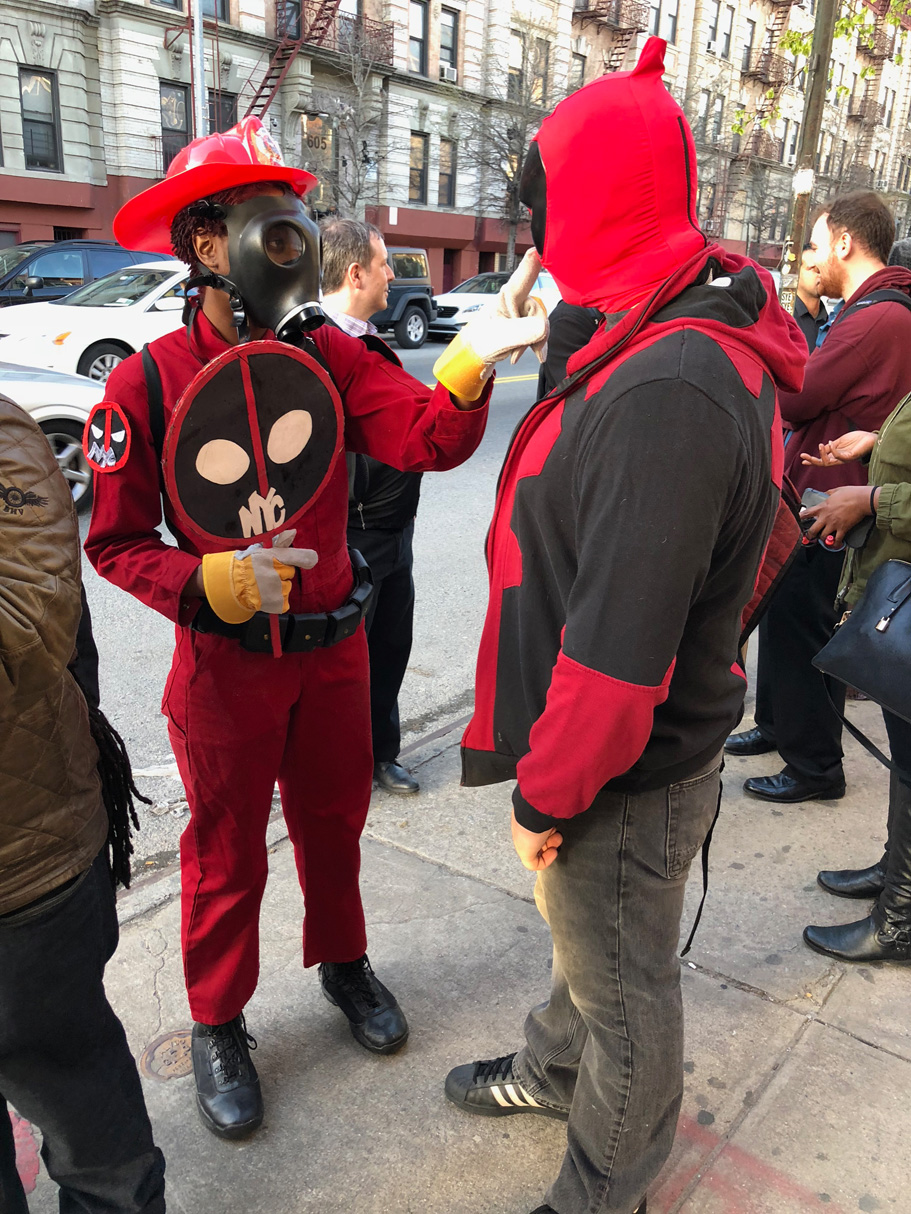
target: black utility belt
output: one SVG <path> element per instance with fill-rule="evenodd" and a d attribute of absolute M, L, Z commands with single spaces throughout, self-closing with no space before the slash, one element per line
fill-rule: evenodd
<path fill-rule="evenodd" d="M 355 584 L 352 593 L 342 606 L 331 612 L 272 615 L 264 612 L 256 612 L 246 623 L 232 624 L 222 621 L 205 601 L 190 625 L 192 630 L 205 634 L 214 634 L 238 640 L 242 648 L 252 652 L 272 653 L 271 621 L 277 618 L 282 651 L 286 653 L 308 652 L 320 648 L 333 646 L 356 632 L 368 609 L 374 590 L 368 565 L 359 550 L 348 548 Z"/>

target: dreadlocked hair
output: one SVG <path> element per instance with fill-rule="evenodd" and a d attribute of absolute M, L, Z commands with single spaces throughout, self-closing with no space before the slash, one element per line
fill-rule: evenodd
<path fill-rule="evenodd" d="M 198 263 L 193 243 L 193 235 L 202 234 L 221 236 L 228 234 L 224 220 L 200 216 L 194 209 L 198 204 L 193 203 L 179 211 L 172 222 L 170 231 L 173 254 L 189 266 L 193 274 L 203 273 L 205 269 Z M 262 192 L 264 188 L 280 189 L 286 195 L 294 192 L 288 183 L 276 181 L 249 183 L 207 195 L 205 201 L 226 206 L 237 205 Z"/>
<path fill-rule="evenodd" d="M 88 705 L 89 721 L 92 735 L 99 752 L 98 770 L 102 787 L 102 798 L 107 812 L 109 825 L 107 843 L 109 864 L 113 884 L 129 888 L 131 880 L 130 858 L 133 854 L 132 829 L 141 829 L 133 799 L 148 805 L 152 802 L 138 791 L 134 783 L 130 761 L 123 739 L 110 723 L 100 708 Z"/>

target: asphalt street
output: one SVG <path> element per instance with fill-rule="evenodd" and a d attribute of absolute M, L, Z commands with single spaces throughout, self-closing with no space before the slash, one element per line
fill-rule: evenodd
<path fill-rule="evenodd" d="M 496 481 L 504 453 L 515 424 L 533 401 L 538 362 L 528 353 L 515 367 L 503 366 L 495 388 L 488 427 L 481 447 L 465 465 L 451 472 L 425 475 L 415 535 L 415 576 L 417 599 L 414 646 L 400 701 L 404 748 L 470 711 L 475 658 L 486 602 L 486 576 L 482 548 L 493 504 Z M 188 817 L 159 705 L 172 654 L 174 631 L 172 623 L 99 577 L 84 560 L 84 575 L 101 662 L 102 706 L 127 743 L 140 789 L 154 800 L 153 808 L 142 812 L 142 828 L 135 838 L 137 870 L 170 863 Z M 407 370 L 425 382 L 432 380 L 432 365 L 444 346 L 429 342 L 418 351 L 398 351 Z M 89 520 L 82 519 L 83 538 Z"/>

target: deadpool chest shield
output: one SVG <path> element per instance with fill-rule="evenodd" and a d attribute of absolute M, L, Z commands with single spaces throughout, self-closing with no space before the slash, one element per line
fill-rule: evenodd
<path fill-rule="evenodd" d="M 295 526 L 323 491 L 343 445 L 343 413 L 338 391 L 324 368 L 306 352 L 277 341 L 265 340 L 235 346 L 208 364 L 183 392 L 173 412 L 165 440 L 162 463 L 167 494 L 180 527 L 206 541 L 243 547 Z"/>

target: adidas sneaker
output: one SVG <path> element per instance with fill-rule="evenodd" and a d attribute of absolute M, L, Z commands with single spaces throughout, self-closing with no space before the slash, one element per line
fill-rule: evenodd
<path fill-rule="evenodd" d="M 486 1116 L 504 1116 L 522 1113 L 531 1113 L 566 1121 L 569 1112 L 541 1105 L 524 1089 L 512 1072 L 515 1053 L 495 1059 L 479 1061 L 454 1068 L 446 1078 L 445 1089 L 447 1098 L 467 1111 Z"/>

